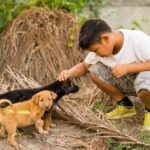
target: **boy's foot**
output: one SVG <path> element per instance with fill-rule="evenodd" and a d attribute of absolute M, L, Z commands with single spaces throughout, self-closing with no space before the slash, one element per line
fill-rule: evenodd
<path fill-rule="evenodd" d="M 143 131 L 150 131 L 150 112 L 146 112 L 148 113 L 145 113 L 144 123 L 143 127 Z"/>
<path fill-rule="evenodd" d="M 117 107 L 112 111 L 106 114 L 106 118 L 109 119 L 119 119 L 127 117 L 130 117 L 136 114 L 136 111 L 134 106 L 130 108 L 126 108 L 125 106 L 117 105 Z"/>

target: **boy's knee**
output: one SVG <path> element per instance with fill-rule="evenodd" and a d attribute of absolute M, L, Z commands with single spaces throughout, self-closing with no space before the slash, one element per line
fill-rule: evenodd
<path fill-rule="evenodd" d="M 145 71 L 140 73 L 139 73 L 136 78 L 134 84 L 134 86 L 136 90 L 137 95 L 138 95 L 142 95 L 138 93 L 142 93 L 143 96 L 143 92 L 144 94 L 146 91 L 150 91 L 150 71 Z M 144 90 L 144 92 L 142 91 Z"/>
<path fill-rule="evenodd" d="M 137 95 L 141 100 L 149 91 L 146 89 L 141 89 L 137 94 Z"/>
<path fill-rule="evenodd" d="M 100 78 L 94 73 L 89 72 L 91 73 L 89 73 L 91 79 L 93 82 L 93 83 L 97 84 L 98 83 L 102 84 L 107 83 L 104 79 Z"/>
<path fill-rule="evenodd" d="M 90 72 L 89 75 L 92 81 L 93 81 L 97 78 L 95 74 Z"/>

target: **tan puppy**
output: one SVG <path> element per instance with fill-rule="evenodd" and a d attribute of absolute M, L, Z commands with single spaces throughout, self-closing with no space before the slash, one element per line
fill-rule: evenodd
<path fill-rule="evenodd" d="M 1 100 L 0 103 L 4 103 L 5 102 L 10 104 L 11 105 L 3 109 L 0 109 L 0 132 L 0 136 L 3 136 L 5 130 L 7 130 L 8 134 L 8 143 L 11 145 L 17 147 L 15 148 L 19 148 L 19 145 L 15 142 L 14 137 L 16 132 L 16 128 L 19 127 L 23 127 L 28 126 L 34 124 L 38 130 L 40 134 L 46 134 L 49 132 L 44 130 L 43 129 L 44 121 L 40 118 L 43 116 L 44 112 L 50 110 L 51 106 L 52 108 L 53 101 L 57 96 L 54 92 L 46 91 L 41 91 L 33 96 L 31 100 L 26 101 L 14 104 L 13 104 L 9 101 L 5 99 Z"/>

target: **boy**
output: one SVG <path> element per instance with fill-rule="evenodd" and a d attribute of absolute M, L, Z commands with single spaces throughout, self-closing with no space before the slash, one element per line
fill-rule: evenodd
<path fill-rule="evenodd" d="M 98 19 L 91 19 L 84 23 L 80 31 L 79 42 L 79 46 L 84 50 L 88 50 L 90 51 L 83 62 L 76 65 L 72 69 L 62 71 L 58 77 L 59 80 L 65 80 L 68 78 L 83 76 L 88 72 L 90 73 L 91 80 L 104 92 L 117 102 L 116 108 L 112 111 L 106 114 L 107 119 L 119 119 L 124 117 L 128 117 L 132 116 L 136 114 L 135 108 L 132 103 L 127 96 L 128 95 L 134 96 L 137 95 L 142 101 L 145 105 L 145 117 L 144 121 L 143 130 L 150 131 L 150 37 L 144 33 L 140 31 L 134 30 L 121 29 L 114 33 L 109 26 L 105 21 Z"/>

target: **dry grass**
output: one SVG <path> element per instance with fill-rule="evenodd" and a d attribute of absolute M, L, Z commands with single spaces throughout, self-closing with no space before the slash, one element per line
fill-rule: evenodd
<path fill-rule="evenodd" d="M 48 10 L 48 9 L 32 7 L 30 10 L 26 10 L 22 13 L 13 21 L 11 26 L 4 32 L 0 38 L 0 53 L 1 51 L 0 60 L 0 69 L 2 70 L 8 65 L 14 69 L 19 70 L 27 76 L 33 78 L 41 83 L 48 83 L 56 79 L 59 73 L 63 70 L 69 68 L 78 62 L 82 60 L 83 54 L 77 50 L 77 43 L 79 27 L 77 20 L 74 15 L 65 13 L 62 11 Z"/>

